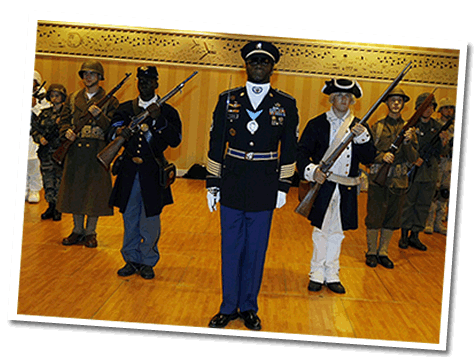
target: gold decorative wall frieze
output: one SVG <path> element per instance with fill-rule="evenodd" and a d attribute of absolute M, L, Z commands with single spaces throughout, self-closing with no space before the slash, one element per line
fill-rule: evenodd
<path fill-rule="evenodd" d="M 240 50 L 247 41 L 258 39 L 253 36 L 234 35 L 122 27 L 114 27 L 98 25 L 39 21 L 37 31 L 36 54 L 41 55 L 81 57 L 88 57 L 139 62 L 153 62 L 169 64 L 212 67 L 225 69 L 242 68 L 243 62 L 240 56 Z M 329 77 L 348 77 L 367 80 L 390 81 L 412 60 L 413 66 L 403 82 L 457 87 L 459 56 L 458 50 L 334 42 L 326 41 L 259 37 L 272 41 L 282 53 L 281 61 L 276 65 L 275 72 Z"/>

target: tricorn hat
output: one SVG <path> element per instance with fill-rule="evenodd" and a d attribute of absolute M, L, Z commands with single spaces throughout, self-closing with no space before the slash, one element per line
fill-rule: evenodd
<path fill-rule="evenodd" d="M 252 41 L 245 45 L 241 50 L 241 57 L 245 60 L 251 56 L 257 54 L 262 54 L 266 55 L 272 59 L 275 64 L 279 61 L 280 55 L 279 51 L 276 46 L 271 43 L 264 41 Z"/>
<path fill-rule="evenodd" d="M 322 90 L 322 93 L 329 95 L 333 93 L 339 93 L 337 92 L 349 93 L 353 94 L 357 99 L 363 96 L 363 92 L 360 86 L 356 80 L 344 79 L 345 78 L 336 79 L 334 78 L 326 82 Z"/>

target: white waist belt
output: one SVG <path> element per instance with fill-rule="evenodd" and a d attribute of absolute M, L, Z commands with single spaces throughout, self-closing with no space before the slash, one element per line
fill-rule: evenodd
<path fill-rule="evenodd" d="M 326 180 L 347 186 L 355 186 L 359 185 L 362 181 L 362 180 L 361 176 L 355 177 L 348 177 L 335 174 L 331 173 Z"/>

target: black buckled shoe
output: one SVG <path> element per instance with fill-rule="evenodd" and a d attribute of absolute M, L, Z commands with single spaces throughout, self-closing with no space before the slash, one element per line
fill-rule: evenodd
<path fill-rule="evenodd" d="M 141 266 L 140 265 L 140 264 L 129 262 L 127 262 L 125 266 L 117 271 L 117 274 L 120 276 L 125 277 L 130 276 L 134 274 L 139 272 Z"/>
<path fill-rule="evenodd" d="M 388 269 L 393 269 L 394 267 L 394 263 L 386 256 L 378 256 L 377 259 L 378 263 L 384 267 Z"/>
<path fill-rule="evenodd" d="M 229 322 L 238 318 L 240 316 L 239 315 L 236 311 L 235 313 L 229 314 L 225 314 L 219 313 L 214 316 L 209 323 L 208 327 L 213 328 L 223 328 L 228 325 Z"/>
<path fill-rule="evenodd" d="M 49 203 L 49 205 L 45 212 L 41 214 L 41 218 L 42 220 L 46 220 L 52 218 L 53 218 L 55 209 L 55 204 L 51 203 Z"/>
<path fill-rule="evenodd" d="M 365 260 L 366 265 L 373 268 L 377 266 L 378 262 L 378 259 L 376 255 L 372 254 L 366 254 L 366 262 Z"/>
<path fill-rule="evenodd" d="M 322 288 L 323 284 L 321 283 L 310 280 L 309 282 L 308 289 L 309 291 L 316 292 L 320 291 Z"/>
<path fill-rule="evenodd" d="M 339 294 L 345 294 L 346 292 L 345 288 L 343 286 L 340 282 L 335 282 L 331 283 L 326 283 L 326 286 L 333 292 Z"/>
<path fill-rule="evenodd" d="M 53 221 L 60 221 L 62 218 L 62 213 L 58 211 L 55 209 L 53 213 Z"/>
<path fill-rule="evenodd" d="M 140 270 L 140 276 L 145 279 L 153 279 L 155 276 L 152 266 L 144 265 L 143 264 Z"/>
<path fill-rule="evenodd" d="M 247 328 L 251 330 L 255 330 L 256 331 L 261 330 L 261 322 L 259 318 L 256 313 L 252 310 L 248 310 L 240 313 L 240 316 L 244 319 L 244 323 Z"/>
<path fill-rule="evenodd" d="M 427 247 L 418 239 L 419 232 L 411 232 L 411 234 L 408 239 L 408 245 L 418 250 L 422 251 L 426 251 L 427 249 Z"/>

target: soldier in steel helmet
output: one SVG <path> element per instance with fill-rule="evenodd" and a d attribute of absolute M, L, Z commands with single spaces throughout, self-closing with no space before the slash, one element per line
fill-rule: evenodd
<path fill-rule="evenodd" d="M 401 87 L 397 87 L 387 95 L 385 102 L 388 108 L 388 113 L 386 117 L 376 122 L 371 129 L 377 151 L 375 162 L 370 168 L 367 198 L 367 215 L 365 219 L 367 242 L 366 264 L 371 267 L 375 267 L 379 264 L 391 270 L 394 266 L 388 255 L 389 245 L 394 231 L 400 229 L 402 210 L 408 185 L 407 175 L 410 164 L 418 159 L 418 147 L 414 128 L 407 129 L 403 143 L 394 155 L 390 152 L 391 146 L 398 136 L 405 123 L 401 113 L 405 105 L 410 100 Z M 383 187 L 374 182 L 375 177 L 384 162 L 391 164 L 386 182 Z"/>
<path fill-rule="evenodd" d="M 117 99 L 113 97 L 101 108 L 94 104 L 106 96 L 106 92 L 100 85 L 100 81 L 104 80 L 104 69 L 100 62 L 93 60 L 89 60 L 83 63 L 79 71 L 79 75 L 83 82 L 84 88 L 70 94 L 67 98 L 61 113 L 60 126 L 60 135 L 73 142 L 68 151 L 65 158 L 63 175 L 58 197 L 57 209 L 64 213 L 72 213 L 74 226 L 72 233 L 62 241 L 63 245 L 83 244 L 91 249 L 97 247 L 97 238 L 96 227 L 99 216 L 113 215 L 113 209 L 109 206 L 108 201 L 112 189 L 111 174 L 103 168 L 97 159 L 97 155 L 106 145 L 105 134 L 110 127 L 111 119 L 119 104 Z M 76 135 L 73 129 L 75 122 L 89 111 L 94 118 Z"/>
<path fill-rule="evenodd" d="M 401 237 L 399 241 L 399 247 L 406 250 L 409 246 L 421 251 L 426 251 L 428 247 L 420 241 L 419 234 L 424 230 L 430 207 L 436 188 L 438 173 L 438 161 L 440 156 L 444 151 L 446 147 L 440 138 L 436 142 L 429 158 L 425 160 L 421 157 L 423 150 L 442 126 L 432 117 L 437 107 L 437 103 L 434 97 L 431 103 L 423 113 L 421 117 L 415 126 L 419 146 L 418 149 L 419 156 L 415 163 L 418 168 L 410 185 L 403 208 L 401 227 Z M 429 93 L 423 93 L 416 98 L 415 109 L 416 111 L 429 95 Z"/>
<path fill-rule="evenodd" d="M 431 205 L 424 232 L 428 234 L 435 232 L 446 235 L 447 229 L 443 223 L 446 218 L 450 187 L 454 128 L 453 121 L 447 130 L 441 133 L 441 140 L 448 145 L 448 150 L 444 150 L 440 158 L 439 165 L 439 174 L 437 182 L 437 190 Z M 440 117 L 436 119 L 442 126 L 449 120 L 455 118 L 455 102 L 450 98 L 441 98 L 438 111 Z"/>
<path fill-rule="evenodd" d="M 210 320 L 209 327 L 216 328 L 223 328 L 232 320 L 241 317 L 246 327 L 252 330 L 261 330 L 261 322 L 258 316 L 258 295 L 262 279 L 266 252 L 274 209 L 284 206 L 294 172 L 297 139 L 298 115 L 295 98 L 271 87 L 270 80 L 275 64 L 279 61 L 280 53 L 276 46 L 266 41 L 251 41 L 241 49 L 241 56 L 245 62 L 247 77 L 247 81 L 245 86 L 229 90 L 221 94 L 213 115 L 208 156 L 207 198 L 210 211 L 215 211 L 219 200 L 221 224 L 222 301 L 219 312 Z M 278 150 L 280 144 L 280 156 Z"/>
<path fill-rule="evenodd" d="M 56 208 L 57 198 L 62 176 L 62 166 L 53 160 L 52 155 L 60 145 L 59 130 L 59 122 L 62 109 L 67 96 L 66 88 L 61 84 L 54 83 L 49 86 L 45 97 L 52 105 L 52 106 L 42 110 L 37 117 L 32 118 L 35 122 L 32 126 L 31 134 L 34 140 L 39 146 L 37 152 L 40 163 L 40 169 L 42 176 L 45 195 L 45 199 L 48 203 L 48 207 L 45 212 L 41 215 L 41 219 L 53 219 L 55 222 L 61 220 L 61 214 Z"/>

